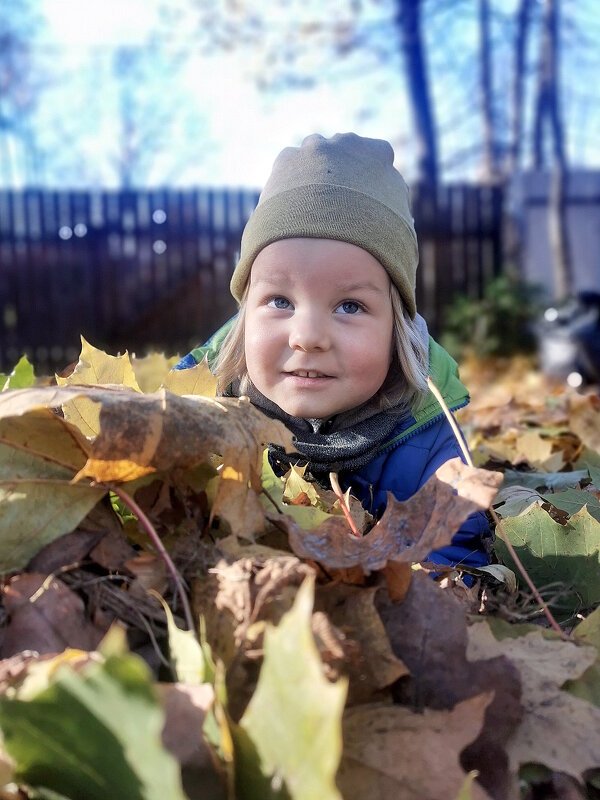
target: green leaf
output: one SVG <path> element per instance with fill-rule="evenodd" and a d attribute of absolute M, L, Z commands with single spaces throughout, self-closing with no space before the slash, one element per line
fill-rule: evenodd
<path fill-rule="evenodd" d="M 6 751 L 15 760 L 17 780 L 35 788 L 49 790 L 75 800 L 185 800 L 177 762 L 163 749 L 160 737 L 165 717 L 153 693 L 148 669 L 141 659 L 129 654 L 107 656 L 105 663 L 93 662 L 78 672 L 64 666 L 58 671 L 52 684 L 29 700 L 0 698 L 0 727 L 4 735 Z"/>
<path fill-rule="evenodd" d="M 501 491 L 508 486 L 519 486 L 534 489 L 540 489 L 545 487 L 554 491 L 576 487 L 580 482 L 588 477 L 588 468 L 571 472 L 542 473 L 544 472 L 524 472 L 508 469 L 504 471 L 504 478 Z"/>
<path fill-rule="evenodd" d="M 600 488 L 600 467 L 589 466 L 588 471 L 593 484 L 595 487 Z"/>
<path fill-rule="evenodd" d="M 258 754 L 262 773 L 271 779 L 277 792 L 283 781 L 292 800 L 342 800 L 334 782 L 342 751 L 341 720 L 347 689 L 345 679 L 332 684 L 324 677 L 320 658 L 311 632 L 314 580 L 306 579 L 299 590 L 292 609 L 284 615 L 278 627 L 268 626 L 265 633 L 263 662 L 257 687 L 240 724 L 250 738 Z M 243 781 L 244 770 L 249 768 L 241 758 L 239 779 Z M 257 800 L 270 797 L 256 794 Z"/>
<path fill-rule="evenodd" d="M 592 517 L 600 522 L 600 502 L 593 494 L 574 489 L 569 489 L 565 491 L 543 496 L 544 500 L 557 508 L 565 511 L 571 515 L 575 514 L 585 506 Z"/>
<path fill-rule="evenodd" d="M 569 609 L 588 608 L 600 602 L 600 523 L 583 508 L 569 519 L 569 524 L 565 526 L 558 525 L 541 507 L 533 506 L 530 511 L 518 517 L 503 519 L 503 531 L 497 530 L 496 549 L 501 561 L 518 574 L 517 569 L 509 554 L 504 541 L 504 534 L 509 539 L 534 583 L 539 588 L 558 582 L 573 590 L 577 595 L 564 599 L 564 606 Z"/>
<path fill-rule="evenodd" d="M 75 471 L 84 463 L 85 457 L 62 419 L 43 408 L 20 417 L 0 419 L 0 574 L 20 569 L 47 544 L 74 529 L 107 491 L 101 487 L 93 487 L 86 483 L 72 483 Z"/>
<path fill-rule="evenodd" d="M 333 516 L 312 505 L 292 505 L 285 503 L 283 498 L 285 486 L 284 480 L 275 474 L 268 460 L 268 451 L 264 450 L 261 478 L 261 483 L 264 490 L 269 494 L 268 498 L 264 493 L 259 496 L 264 508 L 269 511 L 274 511 L 273 501 L 281 512 L 291 516 L 302 529 L 312 529 Z"/>
<path fill-rule="evenodd" d="M 35 376 L 33 367 L 25 355 L 20 358 L 10 374 L 7 376 L 0 374 L 0 391 L 6 391 L 10 389 L 16 389 L 29 388 L 34 384 Z"/>
<path fill-rule="evenodd" d="M 178 681 L 185 683 L 200 684 L 205 682 L 214 683 L 215 667 L 210 648 L 203 635 L 203 641 L 199 641 L 194 631 L 186 631 L 179 629 L 176 625 L 170 608 L 158 593 L 152 592 L 160 601 L 164 609 L 167 619 L 169 651 L 172 665 Z"/>
<path fill-rule="evenodd" d="M 80 484 L 71 484 L 65 480 L 39 478 L 35 479 L 0 480 L 0 574 L 22 569 L 43 547 L 63 535 L 75 529 L 107 491 L 103 488 Z"/>

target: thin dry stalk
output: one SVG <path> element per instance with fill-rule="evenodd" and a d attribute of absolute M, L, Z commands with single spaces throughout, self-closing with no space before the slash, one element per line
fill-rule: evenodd
<path fill-rule="evenodd" d="M 510 555 L 535 598 L 539 604 L 553 629 L 566 641 L 571 641 L 570 637 L 562 630 L 554 618 L 548 606 L 537 589 L 519 558 L 512 544 L 504 531 L 501 521 L 494 509 L 490 505 L 489 510 L 496 525 L 502 535 Z M 452 414 L 438 389 L 429 376 L 427 382 L 430 389 L 436 398 L 450 424 L 468 465 L 474 467 L 472 459 Z"/>
<path fill-rule="evenodd" d="M 184 615 L 188 629 L 196 633 L 191 610 L 181 577 L 150 520 L 141 508 L 129 494 L 119 487 L 114 486 L 110 488 L 131 510 L 138 518 L 160 555 L 163 559 L 173 579 L 182 604 Z"/>
<path fill-rule="evenodd" d="M 342 511 L 354 536 L 362 538 L 351 515 L 350 509 L 345 496 L 344 495 L 339 484 L 338 478 L 336 473 L 330 471 L 329 476 L 330 482 L 333 490 L 340 503 Z"/>

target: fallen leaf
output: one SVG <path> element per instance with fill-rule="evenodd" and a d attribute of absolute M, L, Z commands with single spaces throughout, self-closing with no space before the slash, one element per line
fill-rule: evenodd
<path fill-rule="evenodd" d="M 483 664 L 482 659 L 504 656 L 519 670 L 522 686 L 523 716 L 512 732 L 506 746 L 512 771 L 516 775 L 521 764 L 532 763 L 543 764 L 553 771 L 563 772 L 581 781 L 585 771 L 600 766 L 600 709 L 560 689 L 563 682 L 579 678 L 598 656 L 595 649 L 556 639 L 545 639 L 540 631 L 519 637 L 497 641 L 485 621 L 469 627 L 467 657 L 475 666 Z"/>
<path fill-rule="evenodd" d="M 7 573 L 21 569 L 45 546 L 62 535 L 72 531 L 106 493 L 106 489 L 82 484 L 69 484 L 68 475 L 63 474 L 59 477 L 51 477 L 57 470 L 48 466 L 48 462 L 41 460 L 37 464 L 39 477 L 25 478 L 0 479 L 0 573 Z M 17 475 L 22 466 L 24 471 L 31 468 L 31 457 L 25 453 L 13 459 L 12 464 Z"/>
<path fill-rule="evenodd" d="M 106 533 L 94 548 L 90 551 L 90 557 L 92 561 L 110 571 L 116 571 L 120 570 L 128 559 L 134 559 L 138 553 L 126 540 L 122 530 L 109 529 Z"/>
<path fill-rule="evenodd" d="M 259 499 L 266 512 L 275 510 L 279 513 L 289 515 L 303 530 L 313 528 L 329 518 L 329 514 L 321 508 L 315 505 L 289 504 L 284 502 L 285 480 L 274 473 L 268 458 L 268 450 L 264 450 L 261 478 L 261 484 L 263 491 Z"/>
<path fill-rule="evenodd" d="M 76 530 L 53 541 L 40 550 L 27 565 L 27 571 L 40 573 L 46 575 L 59 571 L 64 567 L 77 564 L 85 559 L 103 535 L 101 531 Z"/>
<path fill-rule="evenodd" d="M 497 530 L 496 550 L 502 562 L 516 572 L 516 567 L 504 543 L 504 537 L 508 538 L 535 585 L 539 587 L 558 582 L 564 585 L 572 593 L 561 600 L 561 607 L 567 609 L 588 608 L 600 602 L 600 522 L 592 517 L 585 508 L 569 518 L 568 525 L 559 525 L 539 506 L 533 506 L 529 511 L 519 517 L 503 519 L 502 528 Z"/>
<path fill-rule="evenodd" d="M 478 769 L 483 786 L 492 796 L 501 800 L 509 796 L 512 781 L 508 772 L 508 759 L 503 747 L 521 716 L 519 673 L 506 658 L 498 657 L 472 665 L 467 658 L 467 626 L 465 609 L 454 596 L 442 589 L 423 572 L 417 571 L 414 575 L 406 598 L 402 604 L 393 604 L 381 589 L 376 596 L 376 604 L 394 653 L 410 669 L 410 679 L 403 679 L 397 690 L 398 699 L 414 708 L 450 709 L 457 703 L 493 688 L 495 693 L 493 701 L 486 710 L 484 727 L 476 742 L 465 752 L 462 764 L 468 769 Z"/>
<path fill-rule="evenodd" d="M 326 680 L 311 631 L 311 620 L 313 600 L 313 579 L 307 579 L 297 593 L 293 608 L 283 618 L 277 627 L 268 626 L 265 634 L 264 657 L 257 688 L 240 722 L 241 727 L 251 739 L 260 758 L 260 768 L 264 776 L 280 775 L 292 798 L 314 797 L 323 800 L 342 800 L 334 781 L 342 750 L 341 720 L 346 694 L 346 683 L 343 679 L 334 684 Z"/>
<path fill-rule="evenodd" d="M 71 478 L 73 473 L 85 463 L 86 455 L 74 438 L 72 429 L 60 417 L 46 409 L 37 409 L 22 417 L 0 419 L 0 478 L 38 477 L 41 463 L 45 465 L 44 472 L 49 475 Z"/>
<path fill-rule="evenodd" d="M 158 689 L 165 715 L 165 721 L 161 736 L 163 747 L 176 758 L 181 767 L 183 788 L 189 800 L 227 800 L 227 789 L 224 775 L 217 767 L 216 760 L 202 733 L 204 722 L 214 702 L 214 689 L 210 684 L 190 685 L 183 683 L 159 684 Z"/>
<path fill-rule="evenodd" d="M 569 400 L 569 428 L 579 437 L 583 444 L 600 454 L 600 401 L 595 394 L 588 394 L 583 396 L 573 395 Z"/>
<path fill-rule="evenodd" d="M 161 353 L 153 352 L 144 357 L 140 358 L 133 354 L 131 355 L 130 360 L 136 382 L 142 392 L 149 393 L 156 391 L 160 388 L 168 377 L 172 367 L 179 361 L 179 356 L 174 356 L 168 357 Z"/>
<path fill-rule="evenodd" d="M 319 496 L 315 484 L 308 481 L 303 477 L 307 466 L 299 467 L 292 465 L 289 471 L 283 478 L 284 483 L 283 500 L 286 504 L 315 506 L 319 506 Z"/>
<path fill-rule="evenodd" d="M 0 396 L 0 418 L 21 416 L 34 408 L 63 406 L 75 398 L 84 397 L 100 406 L 99 418 L 101 431 L 90 446 L 90 461 L 85 469 L 85 475 L 106 481 L 122 479 L 122 462 L 127 461 L 159 471 L 187 469 L 210 460 L 214 454 L 221 455 L 225 468 L 229 467 L 240 475 L 239 480 L 225 481 L 218 487 L 213 509 L 231 525 L 234 533 L 252 534 L 252 527 L 262 525 L 263 514 L 258 512 L 258 503 L 248 499 L 248 485 L 260 474 L 264 444 L 271 442 L 291 448 L 291 434 L 280 422 L 269 419 L 245 399 L 227 398 L 217 400 L 206 398 L 182 398 L 162 391 L 145 395 L 128 389 L 65 386 L 13 391 Z M 253 504 L 257 511 L 249 520 L 244 516 Z"/>
<path fill-rule="evenodd" d="M 121 356 L 114 357 L 94 347 L 81 336 L 82 345 L 79 359 L 72 373 L 66 377 L 56 376 L 57 386 L 84 386 L 107 385 L 127 387 L 139 393 L 140 390 L 127 352 Z M 83 396 L 67 401 L 62 407 L 65 419 L 75 425 L 87 437 L 95 437 L 100 431 L 99 409 L 96 403 Z"/>
<path fill-rule="evenodd" d="M 182 370 L 171 370 L 162 384 L 165 389 L 177 395 L 194 395 L 208 397 L 215 397 L 217 388 L 218 380 L 211 372 L 209 368 L 207 358 L 193 367 Z"/>
<path fill-rule="evenodd" d="M 454 797 L 461 789 L 467 776 L 459 762 L 460 752 L 477 737 L 482 727 L 484 714 L 492 696 L 487 692 L 457 704 L 452 710 L 434 711 L 427 709 L 418 715 L 406 708 L 378 704 L 354 707 L 345 712 L 343 722 L 344 752 L 337 781 L 345 800 L 429 800 L 433 798 Z M 488 796 L 478 784 L 472 784 L 471 797 L 480 800 Z"/>
<path fill-rule="evenodd" d="M 86 617 L 83 601 L 61 581 L 49 576 L 32 573 L 23 573 L 12 578 L 5 587 L 3 593 L 4 606 L 10 620 L 6 630 L 1 651 L 3 659 L 25 650 L 34 650 L 40 653 L 59 652 L 69 647 L 84 650 L 93 650 L 99 642 L 102 634 Z"/>
<path fill-rule="evenodd" d="M 600 502 L 595 496 L 588 492 L 579 491 L 574 489 L 568 489 L 564 491 L 545 495 L 543 499 L 557 508 L 566 511 L 571 516 L 575 514 L 585 506 L 589 514 L 595 519 L 600 522 Z"/>
<path fill-rule="evenodd" d="M 141 552 L 126 560 L 122 565 L 135 577 L 129 587 L 129 594 L 134 597 L 143 599 L 149 592 L 153 591 L 160 595 L 164 594 L 168 586 L 168 578 L 166 564 L 161 556 L 147 552 Z"/>
<path fill-rule="evenodd" d="M 141 659 L 128 654 L 107 654 L 104 663 L 92 662 L 77 672 L 65 666 L 58 670 L 49 686 L 28 700 L 0 698 L 0 722 L 6 750 L 14 761 L 16 780 L 34 788 L 47 789 L 74 800 L 185 800 L 177 762 L 160 744 L 160 736 L 164 723 L 164 715 L 154 695 L 148 669 Z"/>
<path fill-rule="evenodd" d="M 546 473 L 540 472 L 522 472 L 508 469 L 504 471 L 503 485 L 501 491 L 506 487 L 515 485 L 541 491 L 545 489 L 549 489 L 557 491 L 571 487 L 575 487 L 588 476 L 588 470 L 586 466 L 586 469 L 569 472 Z"/>
<path fill-rule="evenodd" d="M 105 489 L 71 485 L 74 470 L 86 461 L 84 454 L 64 421 L 46 409 L 38 409 L 25 416 L 0 419 L 0 572 L 10 572 L 23 567 L 41 548 L 74 528 L 87 514 L 105 493 Z M 2 395 L 2 399 L 36 390 L 25 389 L 8 392 Z"/>
<path fill-rule="evenodd" d="M 543 501 L 542 496 L 535 490 L 524 486 L 512 485 L 502 487 L 498 493 L 494 506 L 498 515 L 503 518 L 507 517 L 518 516 L 535 504 L 541 505 Z"/>
<path fill-rule="evenodd" d="M 299 557 L 316 561 L 328 567 L 340 569 L 359 565 L 367 573 L 385 568 L 388 561 L 407 563 L 425 560 L 431 551 L 449 543 L 463 521 L 475 510 L 489 507 L 501 481 L 501 474 L 467 467 L 458 457 L 443 464 L 419 491 L 407 501 L 399 502 L 390 493 L 384 515 L 368 535 L 361 538 L 349 536 L 345 520 L 332 518 L 311 531 L 302 531 L 293 524 L 289 526 L 290 546 Z"/>
<path fill-rule="evenodd" d="M 553 458 L 553 449 L 552 442 L 544 438 L 536 431 L 529 431 L 516 437 L 515 446 L 515 454 L 511 460 L 514 464 L 527 463 L 534 467 L 541 467 L 544 471 L 555 472 L 559 470 L 564 464 L 563 458 L 561 453 L 555 454 L 558 458 Z"/>
<path fill-rule="evenodd" d="M 215 599 L 216 608 L 221 611 L 226 610 L 231 613 L 237 623 L 234 633 L 237 647 L 241 646 L 246 636 L 249 626 L 260 620 L 266 620 L 277 625 L 285 612 L 289 611 L 296 591 L 306 578 L 312 577 L 314 573 L 311 567 L 301 562 L 293 555 L 282 555 L 267 558 L 253 557 L 239 558 L 229 565 L 225 560 L 219 561 L 212 571 L 217 576 L 218 590 Z M 293 587 L 293 595 L 287 593 L 283 596 L 286 587 Z"/>
<path fill-rule="evenodd" d="M 346 639 L 357 644 L 359 649 L 358 658 L 349 660 L 345 665 L 345 672 L 349 678 L 348 703 L 351 705 L 373 701 L 384 690 L 409 673 L 408 667 L 394 654 L 381 619 L 375 606 L 376 587 L 368 588 L 360 588 L 343 584 L 327 584 L 317 587 L 315 608 L 323 610 L 334 625 L 345 634 Z"/>
<path fill-rule="evenodd" d="M 8 376 L 4 375 L 0 375 L 0 391 L 4 391 L 27 388 L 33 385 L 35 378 L 33 367 L 26 356 L 22 356 Z"/>

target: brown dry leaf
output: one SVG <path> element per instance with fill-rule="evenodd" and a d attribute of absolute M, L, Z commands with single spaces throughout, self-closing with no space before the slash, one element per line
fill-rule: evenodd
<path fill-rule="evenodd" d="M 50 576 L 34 573 L 23 573 L 13 577 L 4 588 L 3 597 L 6 611 L 10 618 L 2 645 L 1 657 L 5 658 L 24 650 L 35 650 L 40 653 L 60 652 L 68 647 L 84 650 L 94 650 L 103 635 L 85 616 L 83 601 L 62 582 Z"/>
<path fill-rule="evenodd" d="M 554 452 L 554 448 L 553 441 L 542 437 L 537 431 L 529 431 L 518 436 L 515 443 L 515 448 L 516 454 L 512 460 L 515 465 L 524 464 L 528 464 L 533 467 L 548 472 L 559 471 L 564 465 L 564 460 L 562 451 Z"/>
<path fill-rule="evenodd" d="M 356 658 L 348 661 L 345 668 L 349 678 L 348 705 L 369 702 L 375 699 L 377 695 L 408 673 L 407 667 L 393 652 L 381 619 L 375 607 L 375 594 L 378 588 L 362 588 L 341 584 L 327 584 L 316 588 L 315 609 L 324 611 L 330 620 L 345 636 L 347 641 L 355 642 L 359 650 Z"/>
<path fill-rule="evenodd" d="M 359 565 L 366 573 L 384 568 L 388 561 L 412 563 L 424 560 L 432 550 L 448 544 L 464 520 L 475 510 L 487 508 L 492 501 L 502 480 L 502 474 L 465 466 L 458 457 L 443 464 L 419 491 L 407 501 L 399 502 L 389 493 L 387 506 L 382 518 L 367 536 L 358 538 L 349 535 L 347 524 L 343 519 L 327 520 L 313 530 L 303 531 L 293 524 L 289 524 L 290 546 L 299 557 L 319 562 L 327 567 L 342 569 Z"/>
<path fill-rule="evenodd" d="M 570 397 L 568 410 L 569 416 L 569 427 L 580 439 L 585 446 L 600 453 L 600 398 L 595 394 L 588 394 L 582 396 L 574 395 Z"/>
<path fill-rule="evenodd" d="M 506 747 L 512 771 L 516 775 L 521 764 L 532 763 L 543 764 L 553 771 L 565 773 L 581 781 L 586 770 L 600 767 L 600 708 L 559 689 L 565 682 L 580 677 L 598 656 L 595 649 L 556 639 L 545 639 L 541 631 L 514 638 L 496 641 L 487 622 L 480 622 L 468 630 L 468 657 L 475 667 L 487 663 L 482 660 L 504 655 L 519 671 L 522 685 L 523 716 L 510 737 Z"/>
<path fill-rule="evenodd" d="M 176 683 L 174 684 L 158 684 L 157 687 L 165 713 L 165 722 L 162 732 L 162 744 L 177 760 L 181 766 L 183 787 L 189 800 L 227 800 L 227 795 L 224 776 L 220 771 L 202 732 L 206 716 L 212 707 L 214 700 L 214 690 L 212 685 L 206 684 L 195 685 Z"/>
<path fill-rule="evenodd" d="M 136 551 L 126 540 L 122 530 L 118 530 L 110 529 L 102 538 L 90 553 L 90 558 L 96 563 L 110 571 L 115 571 L 120 570 L 128 559 L 133 559 L 136 555 Z"/>
<path fill-rule="evenodd" d="M 129 588 L 129 593 L 132 597 L 143 598 L 152 590 L 163 596 L 168 586 L 168 577 L 165 563 L 161 556 L 150 553 L 142 552 L 127 560 L 122 565 L 135 576 Z"/>
<path fill-rule="evenodd" d="M 84 560 L 103 535 L 101 531 L 94 531 L 76 530 L 57 539 L 44 547 L 31 560 L 27 566 L 27 571 L 40 573 L 46 575 L 59 571 L 64 567 L 74 565 Z"/>
<path fill-rule="evenodd" d="M 191 582 L 191 593 L 190 602 L 194 619 L 198 620 L 202 619 L 206 628 L 206 637 L 211 647 L 214 658 L 223 662 L 224 666 L 228 670 L 238 652 L 234 637 L 234 630 L 237 624 L 233 616 L 217 609 L 215 601 L 218 591 L 218 583 L 214 575 L 209 574 L 194 578 Z"/>
<path fill-rule="evenodd" d="M 516 455 L 512 460 L 514 464 L 524 463 L 528 463 L 532 466 L 540 467 L 552 454 L 552 444 L 535 431 L 529 431 L 516 437 L 515 445 Z"/>
<path fill-rule="evenodd" d="M 232 467 L 227 466 L 220 471 L 216 494 L 211 505 L 210 522 L 219 517 L 225 519 L 233 532 L 239 536 L 249 541 L 254 541 L 254 534 L 263 530 L 265 513 L 257 494 L 249 489 L 248 475 Z"/>
<path fill-rule="evenodd" d="M 344 749 L 337 782 L 345 800 L 427 800 L 456 797 L 467 777 L 459 762 L 460 752 L 479 735 L 486 709 L 491 699 L 491 693 L 479 695 L 456 705 L 451 711 L 426 711 L 418 715 L 406 708 L 377 704 L 355 707 L 346 711 L 343 720 Z M 471 788 L 471 797 L 475 800 L 482 800 L 488 796 L 476 782 Z"/>
<path fill-rule="evenodd" d="M 27 571 L 41 573 L 46 575 L 59 571 L 64 567 L 75 565 L 84 560 L 103 537 L 108 537 L 111 542 L 116 538 L 125 545 L 121 524 L 117 516 L 107 503 L 101 502 L 96 505 L 72 532 L 64 535 L 48 544 L 33 557 L 27 566 Z M 108 569 L 118 569 L 118 566 L 107 566 Z M 128 556 L 133 555 L 133 550 Z"/>
<path fill-rule="evenodd" d="M 222 459 L 224 469 L 231 468 L 239 477 L 217 488 L 214 512 L 225 518 L 234 532 L 251 535 L 253 527 L 261 530 L 264 515 L 258 513 L 258 504 L 246 499 L 249 484 L 261 472 L 264 444 L 273 443 L 291 449 L 292 434 L 279 422 L 268 418 L 246 399 L 226 398 L 219 399 L 178 397 L 164 391 L 146 395 L 126 388 L 65 386 L 17 390 L 0 395 L 0 418 L 18 417 L 38 407 L 59 407 L 74 399 L 82 397 L 99 406 L 100 433 L 89 446 L 90 459 L 81 474 L 106 481 L 124 479 L 123 464 L 127 466 L 126 475 L 128 480 L 136 473 L 131 465 L 137 465 L 142 473 L 150 469 L 158 471 L 189 468 L 202 463 L 210 463 L 211 455 L 218 454 Z M 252 505 L 257 512 L 247 518 Z"/>
<path fill-rule="evenodd" d="M 232 614 L 237 623 L 234 633 L 236 644 L 239 648 L 243 644 L 250 626 L 260 620 L 266 620 L 277 624 L 284 613 L 290 609 L 297 590 L 307 576 L 314 576 L 314 570 L 291 555 L 280 555 L 265 560 L 259 557 L 241 558 L 230 564 L 222 559 L 211 572 L 217 576 L 218 590 L 215 600 L 216 608 L 221 611 L 226 610 Z"/>
<path fill-rule="evenodd" d="M 398 603 L 404 600 L 409 589 L 412 576 L 412 568 L 410 564 L 402 563 L 394 561 L 388 561 L 383 571 L 383 573 L 386 583 L 389 598 L 394 602 Z"/>
<path fill-rule="evenodd" d="M 416 571 L 406 598 L 402 604 L 393 604 L 381 589 L 376 596 L 376 604 L 394 653 L 410 669 L 411 679 L 404 680 L 399 688 L 399 699 L 416 708 L 427 707 L 441 709 L 452 708 L 456 703 L 493 688 L 495 693 L 493 702 L 487 707 L 483 732 L 463 756 L 463 767 L 478 770 L 487 792 L 499 800 L 509 797 L 513 786 L 504 745 L 521 718 L 520 685 L 518 671 L 501 653 L 496 657 L 473 664 L 467 660 L 467 624 L 464 606 L 423 572 Z"/>

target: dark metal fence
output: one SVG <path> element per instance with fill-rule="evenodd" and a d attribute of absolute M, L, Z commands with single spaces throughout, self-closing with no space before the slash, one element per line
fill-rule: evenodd
<path fill-rule="evenodd" d="M 229 278 L 234 265 L 243 227 L 257 200 L 258 192 L 231 190 L 100 192 L 25 191 L 0 191 L 0 370 L 8 370 L 25 351 L 41 372 L 59 368 L 78 356 L 80 333 L 93 344 L 114 352 L 127 349 L 141 353 L 150 348 L 182 353 L 206 337 L 236 310 L 228 290 Z M 497 187 L 443 186 L 435 193 L 416 186 L 411 193 L 421 255 L 417 292 L 419 309 L 435 331 L 450 300 L 457 290 L 477 298 L 487 278 L 501 270 L 502 193 Z"/>

